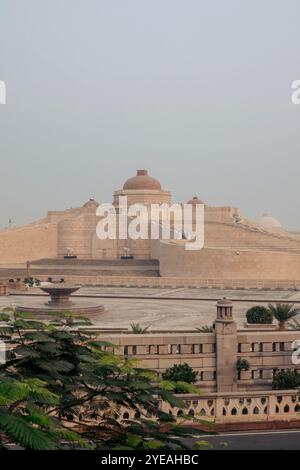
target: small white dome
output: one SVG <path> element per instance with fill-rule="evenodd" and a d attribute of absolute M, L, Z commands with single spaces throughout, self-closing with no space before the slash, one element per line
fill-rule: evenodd
<path fill-rule="evenodd" d="M 259 221 L 260 225 L 267 229 L 282 229 L 282 226 L 280 222 L 269 214 L 263 214 Z"/>

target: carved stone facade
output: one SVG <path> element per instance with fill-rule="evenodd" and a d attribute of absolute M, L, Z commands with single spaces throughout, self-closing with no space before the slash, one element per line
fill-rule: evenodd
<path fill-rule="evenodd" d="M 201 394 L 190 394 L 178 395 L 186 404 L 184 423 L 189 422 L 188 418 L 201 417 L 206 421 L 215 423 L 215 431 L 299 427 L 300 423 L 299 390 L 271 390 L 272 377 L 280 371 L 289 370 L 300 372 L 300 365 L 296 366 L 292 361 L 292 342 L 300 339 L 300 331 L 254 330 L 256 325 L 252 325 L 253 331 L 237 330 L 232 313 L 232 303 L 227 299 L 222 299 L 217 304 L 217 315 L 213 333 L 183 333 L 130 335 L 126 334 L 111 335 L 100 333 L 98 339 L 117 345 L 114 353 L 131 358 L 138 359 L 143 367 L 155 370 L 160 374 L 173 365 L 187 363 L 198 373 L 198 380 L 196 384 L 201 389 Z M 179 422 L 183 411 L 166 403 L 161 403 L 161 409 L 177 418 Z M 250 370 L 238 373 L 236 365 L 239 359 L 246 359 L 250 366 Z M 123 419 L 134 419 L 134 412 L 124 409 Z"/>
<path fill-rule="evenodd" d="M 115 353 L 140 360 L 143 367 L 155 370 L 161 374 L 168 368 L 176 364 L 188 363 L 198 374 L 197 385 L 204 391 L 210 393 L 220 393 L 224 394 L 257 390 L 270 390 L 273 377 L 278 371 L 289 370 L 297 370 L 300 374 L 300 366 L 292 363 L 292 343 L 296 340 L 300 341 L 300 331 L 289 330 L 285 331 L 273 330 L 268 328 L 255 330 L 255 324 L 251 330 L 238 330 L 232 314 L 232 303 L 224 299 L 217 304 L 218 312 L 212 333 L 186 333 L 182 332 L 142 334 L 99 334 L 98 339 L 117 345 Z M 236 366 L 239 359 L 249 361 L 250 369 L 239 373 Z M 230 316 L 220 315 L 220 304 L 222 309 L 231 310 Z"/>

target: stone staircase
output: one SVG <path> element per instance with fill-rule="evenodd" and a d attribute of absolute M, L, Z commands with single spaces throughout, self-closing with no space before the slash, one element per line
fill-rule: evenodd
<path fill-rule="evenodd" d="M 66 275 L 71 276 L 102 276 L 159 277 L 159 262 L 156 260 L 127 259 L 129 260 L 95 260 L 73 259 L 43 259 L 30 263 L 30 276 L 38 278 L 41 276 L 47 276 L 57 280 L 58 276 L 62 278 Z M 24 267 L 16 268 L 0 268 L 0 277 L 8 279 L 24 279 L 27 275 L 27 269 Z"/>

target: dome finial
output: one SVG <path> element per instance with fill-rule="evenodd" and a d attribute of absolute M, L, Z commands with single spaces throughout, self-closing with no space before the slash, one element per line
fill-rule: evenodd
<path fill-rule="evenodd" d="M 200 204 L 204 204 L 204 203 L 200 198 L 199 200 L 198 196 L 193 196 L 193 198 L 188 201 L 187 204 L 191 204 L 193 205 Z"/>

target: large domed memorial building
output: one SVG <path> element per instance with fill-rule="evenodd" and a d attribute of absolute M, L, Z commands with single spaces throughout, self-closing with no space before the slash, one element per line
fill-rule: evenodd
<path fill-rule="evenodd" d="M 137 260 L 157 260 L 159 267 L 159 276 L 167 278 L 186 278 L 202 280 L 229 280 L 233 282 L 242 281 L 251 285 L 251 281 L 280 281 L 288 287 L 300 280 L 300 234 L 286 231 L 277 220 L 266 213 L 258 222 L 245 218 L 237 208 L 225 206 L 215 207 L 205 203 L 204 246 L 202 250 L 186 250 L 184 240 L 119 239 L 100 240 L 96 233 L 99 217 L 96 213 L 99 203 L 91 198 L 81 207 L 64 210 L 50 210 L 45 218 L 21 227 L 7 229 L 0 231 L 0 264 L 5 267 L 35 262 L 46 259 L 55 262 L 67 263 L 68 259 L 87 260 L 99 260 L 103 264 L 105 260 L 118 260 L 126 258 Z M 149 208 L 153 204 L 162 204 L 171 205 L 171 193 L 163 188 L 160 182 L 148 174 L 147 170 L 138 170 L 136 175 L 130 178 L 124 183 L 123 188 L 114 192 L 112 204 L 118 214 L 120 197 L 126 195 L 128 205 L 142 204 Z M 186 203 L 191 205 L 204 204 L 202 200 L 195 196 Z"/>

